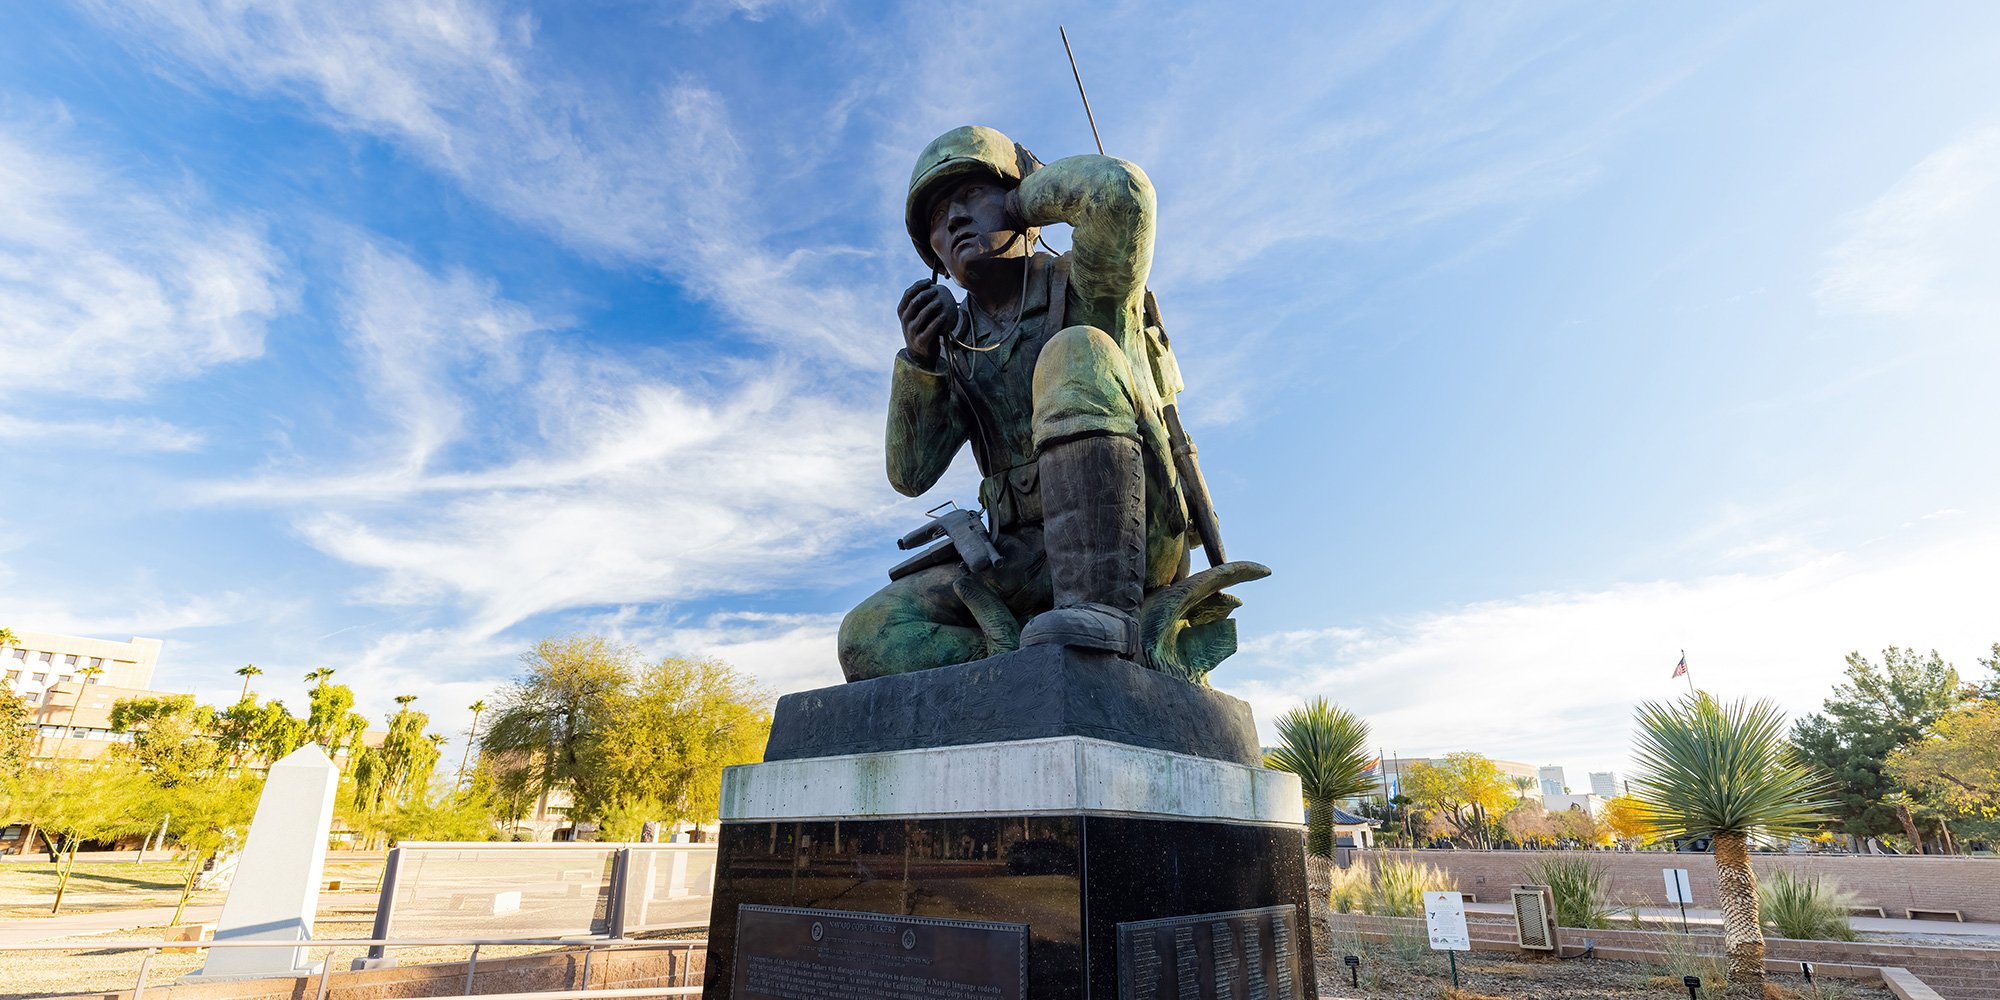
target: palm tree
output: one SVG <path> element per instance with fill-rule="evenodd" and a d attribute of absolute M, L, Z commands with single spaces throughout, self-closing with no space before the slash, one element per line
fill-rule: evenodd
<path fill-rule="evenodd" d="M 1825 783 L 1799 763 L 1787 739 L 1784 715 L 1771 701 L 1721 703 L 1705 690 L 1667 703 L 1643 702 L 1635 712 L 1638 731 L 1634 757 L 1642 774 L 1634 783 L 1641 819 L 1660 838 L 1708 837 L 1713 839 L 1719 901 L 1724 916 L 1729 972 L 1732 982 L 1761 982 L 1765 952 L 1755 876 L 1748 855 L 1748 840 L 1808 831 L 1824 819 L 1827 803 Z"/>
<path fill-rule="evenodd" d="M 324 688 L 331 677 L 335 672 L 334 668 L 322 667 L 309 672 L 304 679 L 309 683 L 315 683 L 317 687 Z"/>
<path fill-rule="evenodd" d="M 1362 719 L 1320 697 L 1279 717 L 1276 724 L 1282 746 L 1268 753 L 1266 765 L 1298 775 L 1308 806 L 1307 853 L 1324 857 L 1333 854 L 1332 815 L 1334 801 L 1364 793 L 1374 786 L 1366 750 L 1370 728 Z"/>
<path fill-rule="evenodd" d="M 471 748 L 476 742 L 479 717 L 487 707 L 481 698 L 467 707 L 473 714 L 472 722 L 467 734 L 467 742 L 460 766 L 454 780 L 454 790 L 462 783 Z"/>
<path fill-rule="evenodd" d="M 240 701 L 248 697 L 248 685 L 252 676 L 260 675 L 263 671 L 252 664 L 247 664 L 243 667 L 238 669 L 234 672 L 244 678 L 243 688 L 238 700 Z"/>
<path fill-rule="evenodd" d="M 59 761 L 62 747 L 74 724 L 75 718 L 84 696 L 84 687 L 88 686 L 95 678 L 104 672 L 104 667 L 93 665 L 82 667 L 78 672 L 83 675 L 84 680 L 79 684 L 67 723 L 59 734 L 53 757 Z"/>
<path fill-rule="evenodd" d="M 17 635 L 10 628 L 0 627 L 0 648 L 17 646 L 19 643 Z"/>

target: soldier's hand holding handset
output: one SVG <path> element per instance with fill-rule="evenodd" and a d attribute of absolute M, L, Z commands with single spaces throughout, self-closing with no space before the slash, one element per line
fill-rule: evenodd
<path fill-rule="evenodd" d="M 915 283 L 904 292 L 898 307 L 898 314 L 908 353 L 912 361 L 926 368 L 933 367 L 936 363 L 941 338 L 953 331 L 958 319 L 958 303 L 951 291 L 933 277 Z"/>

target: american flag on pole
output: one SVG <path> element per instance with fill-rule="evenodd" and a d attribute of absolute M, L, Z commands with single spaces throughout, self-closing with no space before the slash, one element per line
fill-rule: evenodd
<path fill-rule="evenodd" d="M 1680 659 L 1671 678 L 1678 678 L 1688 674 L 1688 667 L 1684 653 Z"/>

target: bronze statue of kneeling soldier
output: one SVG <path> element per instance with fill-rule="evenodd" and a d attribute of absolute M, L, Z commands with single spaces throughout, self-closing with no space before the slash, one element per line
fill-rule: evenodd
<path fill-rule="evenodd" d="M 1181 378 L 1146 283 L 1153 257 L 1156 205 L 1152 183 L 1136 165 L 1103 155 L 1072 156 L 1046 165 L 995 129 L 967 125 L 938 137 L 919 155 L 906 200 L 906 228 L 933 276 L 906 289 L 897 308 L 905 345 L 894 362 L 886 438 L 888 480 L 903 495 L 920 496 L 941 478 L 961 445 L 969 443 L 983 478 L 979 497 L 989 549 L 973 540 L 970 560 L 963 515 L 937 550 L 898 566 L 890 583 L 847 614 L 839 633 L 839 660 L 849 681 L 957 664 L 1031 645 L 1052 644 L 1110 653 L 1197 682 L 1237 646 L 1231 611 L 1241 603 L 1221 589 L 1270 572 L 1256 563 L 1225 561 L 1204 483 L 1174 406 Z M 1073 227 L 1073 249 L 1060 255 L 1036 251 L 1040 226 L 1061 222 Z M 1191 575 L 1190 551 L 1203 545 L 1212 568 Z M 945 272 L 968 294 L 962 303 L 935 278 Z"/>

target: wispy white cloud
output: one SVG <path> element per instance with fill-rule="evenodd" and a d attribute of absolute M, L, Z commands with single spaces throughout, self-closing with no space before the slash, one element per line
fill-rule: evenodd
<path fill-rule="evenodd" d="M 2000 261 L 2000 125 L 1988 125 L 1967 131 L 1911 168 L 1882 196 L 1847 220 L 1845 237 L 1827 253 L 1827 264 L 1817 277 L 1815 295 L 1824 310 L 1886 316 L 1924 316 L 1978 326 L 1969 328 L 1990 334 L 2000 310 L 2000 281 L 1995 278 L 1995 261 Z"/>
<path fill-rule="evenodd" d="M 0 368 L 19 384 L 47 392 L 110 398 L 133 398 L 150 386 L 260 355 L 266 323 L 288 307 L 282 261 L 252 222 L 205 210 L 191 198 L 167 196 L 113 170 L 86 150 L 59 113 L 36 122 L 0 118 L 0 260 Z"/>
<path fill-rule="evenodd" d="M 152 417 L 118 418 L 102 420 L 44 420 L 0 414 L 0 439 L 19 442 L 57 444 L 67 448 L 89 448 L 141 452 L 184 452 L 198 450 L 206 440 L 201 434 Z"/>
<path fill-rule="evenodd" d="M 394 250 L 363 241 L 355 246 L 347 273 L 344 341 L 357 360 L 373 411 L 388 429 L 355 459 L 332 463 L 318 457 L 203 489 L 211 501 L 275 505 L 289 511 L 302 537 L 331 556 L 383 574 L 358 600 L 389 604 L 447 604 L 467 609 L 466 633 L 485 639 L 535 615 L 572 608 L 638 602 L 678 603 L 811 577 L 825 560 L 885 515 L 879 488 L 879 416 L 820 394 L 802 375 L 783 367 L 728 372 L 726 379 L 674 381 L 659 372 L 577 351 L 535 333 L 544 325 L 493 287 L 458 273 L 431 273 Z M 440 461 L 439 454 L 460 447 L 481 459 Z"/>
<path fill-rule="evenodd" d="M 1991 568 L 2000 557 L 2000 531 L 1987 524 L 1910 539 L 1909 545 L 1798 557 L 1782 569 L 1504 599 L 1397 620 L 1293 632 L 1254 639 L 1214 679 L 1219 688 L 1250 700 L 1268 736 L 1272 719 L 1304 698 L 1323 694 L 1369 719 L 1381 746 L 1411 757 L 1471 748 L 1495 757 L 1597 768 L 1622 764 L 1628 751 L 1631 711 L 1638 700 L 1671 698 L 1686 690 L 1670 673 L 1685 648 L 1696 684 L 1726 697 L 1771 697 L 1795 716 L 1815 710 L 1841 674 L 1845 653 L 1896 644 L 1938 649 L 1966 668 L 2000 636 L 1991 609 Z"/>
<path fill-rule="evenodd" d="M 691 78 L 614 91 L 594 89 L 537 55 L 533 20 L 479 0 L 385 0 L 335 5 L 290 0 L 248 8 L 235 3 L 95 0 L 85 5 L 177 73 L 183 65 L 241 91 L 289 96 L 329 122 L 395 142 L 462 184 L 469 193 L 587 253 L 656 266 L 719 306 L 753 335 L 855 366 L 880 364 L 894 333 L 874 316 L 895 294 L 856 295 L 850 275 L 856 250 L 841 239 L 809 251 L 778 250 L 773 228 L 748 194 L 759 174 L 780 169 L 769 150 L 761 158 L 742 146 L 722 96 Z M 737 4 L 761 17 L 773 4 Z"/>

